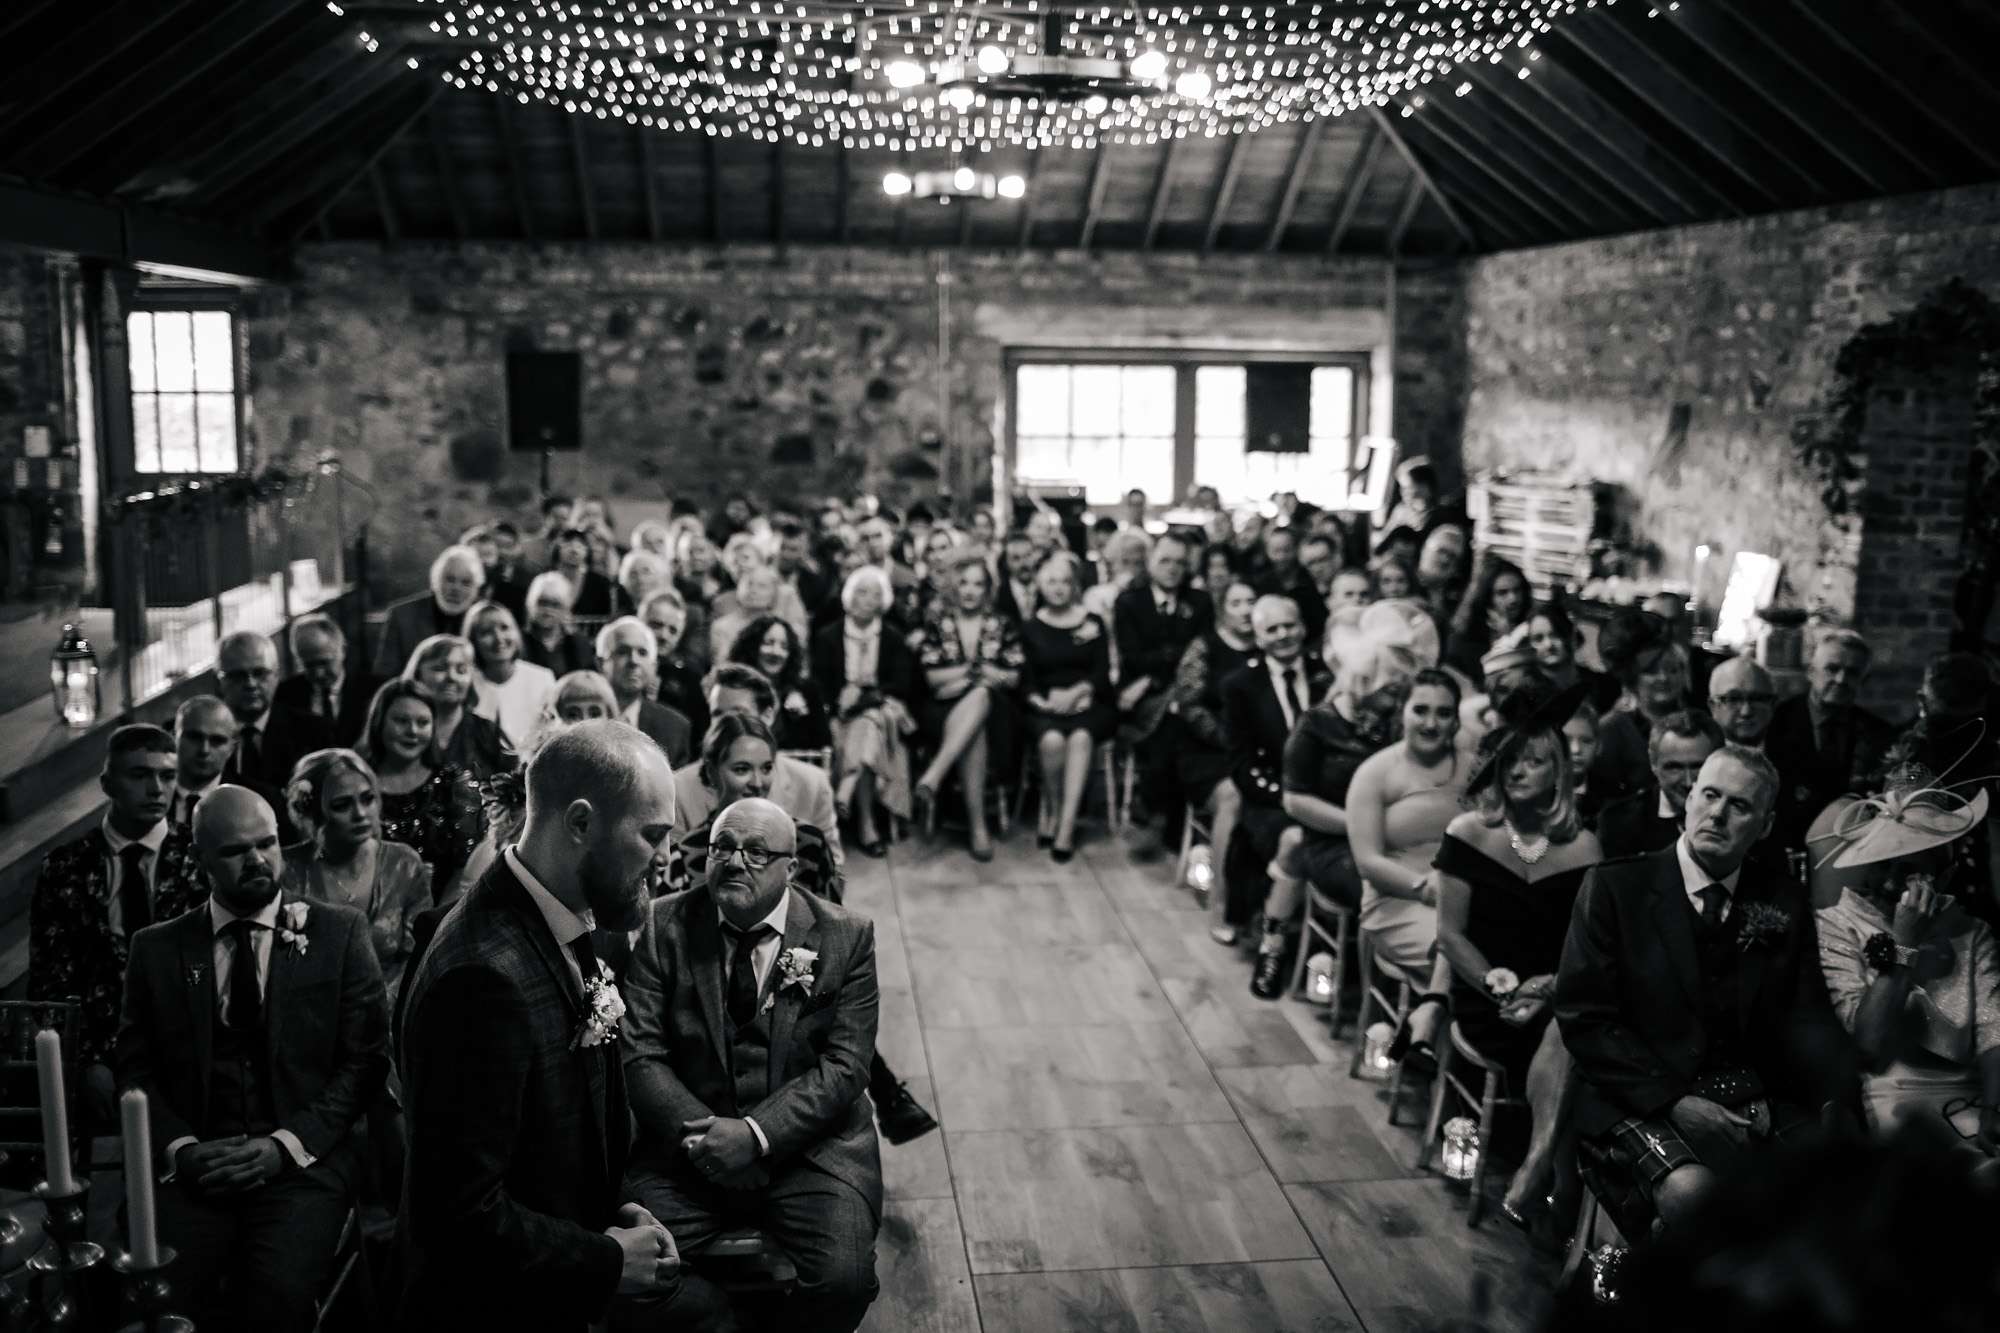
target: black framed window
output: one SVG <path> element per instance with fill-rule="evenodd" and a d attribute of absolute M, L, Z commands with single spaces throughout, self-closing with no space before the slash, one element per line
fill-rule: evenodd
<path fill-rule="evenodd" d="M 181 308 L 150 305 L 132 310 L 127 317 L 134 446 L 133 471 L 144 475 L 231 474 L 241 470 L 240 410 L 234 312 L 213 306 Z"/>

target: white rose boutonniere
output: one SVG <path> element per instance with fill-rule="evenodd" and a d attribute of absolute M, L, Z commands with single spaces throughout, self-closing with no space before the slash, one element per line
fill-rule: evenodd
<path fill-rule="evenodd" d="M 572 1045 L 573 1049 L 593 1047 L 616 1039 L 626 1008 L 614 982 L 610 967 L 600 959 L 598 976 L 585 979 L 583 984 L 586 1015 Z"/>
<path fill-rule="evenodd" d="M 804 996 L 810 997 L 813 992 L 814 977 L 811 971 L 817 959 L 816 951 L 803 948 L 791 948 L 783 951 L 776 960 L 780 973 L 780 980 L 763 1004 L 761 1012 L 768 1012 L 774 1005 L 779 991 L 789 987 L 798 987 Z"/>
<path fill-rule="evenodd" d="M 277 936 L 296 956 L 305 956 L 308 945 L 305 930 L 310 908 L 308 902 L 296 901 L 285 905 L 281 911 L 277 928 Z"/>

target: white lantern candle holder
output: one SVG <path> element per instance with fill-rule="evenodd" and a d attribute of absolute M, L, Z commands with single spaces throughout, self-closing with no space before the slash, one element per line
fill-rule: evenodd
<path fill-rule="evenodd" d="M 1207 893 L 1214 885 L 1214 870 L 1211 850 L 1206 844 L 1192 848 L 1189 854 L 1185 878 L 1186 885 L 1198 893 Z"/>
<path fill-rule="evenodd" d="M 1307 960 L 1305 996 L 1308 1002 L 1319 1005 L 1330 1005 L 1335 1002 L 1333 975 L 1334 960 L 1332 954 L 1321 950 Z"/>
<path fill-rule="evenodd" d="M 1375 1022 L 1363 1034 L 1363 1054 L 1359 1072 L 1362 1077 L 1379 1081 L 1388 1078 L 1397 1063 L 1389 1054 L 1389 1048 L 1394 1038 L 1394 1029 L 1388 1022 Z"/>
<path fill-rule="evenodd" d="M 1447 1121 L 1443 1127 L 1443 1143 L 1440 1160 L 1442 1173 L 1447 1180 L 1468 1181 L 1475 1175 L 1481 1149 L 1478 1123 L 1470 1117 L 1456 1117 Z"/>

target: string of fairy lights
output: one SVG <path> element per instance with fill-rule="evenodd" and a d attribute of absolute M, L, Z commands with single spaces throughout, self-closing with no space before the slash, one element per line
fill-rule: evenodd
<path fill-rule="evenodd" d="M 1471 62 L 1496 62 L 1525 49 L 1564 18 L 1617 0 L 1323 0 L 1319 3 L 1076 3 L 1072 0 L 594 0 L 418 0 L 417 10 L 430 12 L 418 40 L 442 49 L 441 74 L 451 84 L 644 127 L 772 143 L 957 154 L 1241 134 L 1280 123 L 1330 117 L 1423 90 Z"/>

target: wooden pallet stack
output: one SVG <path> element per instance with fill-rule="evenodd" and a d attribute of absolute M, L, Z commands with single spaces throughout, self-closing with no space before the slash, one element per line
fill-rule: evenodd
<path fill-rule="evenodd" d="M 1589 547 L 1596 517 L 1596 498 L 1590 482 L 1516 475 L 1481 477 L 1469 488 L 1468 503 L 1478 546 L 1516 564 L 1526 573 L 1537 595 L 1546 597 L 1554 588 L 1581 586 L 1590 576 Z"/>

